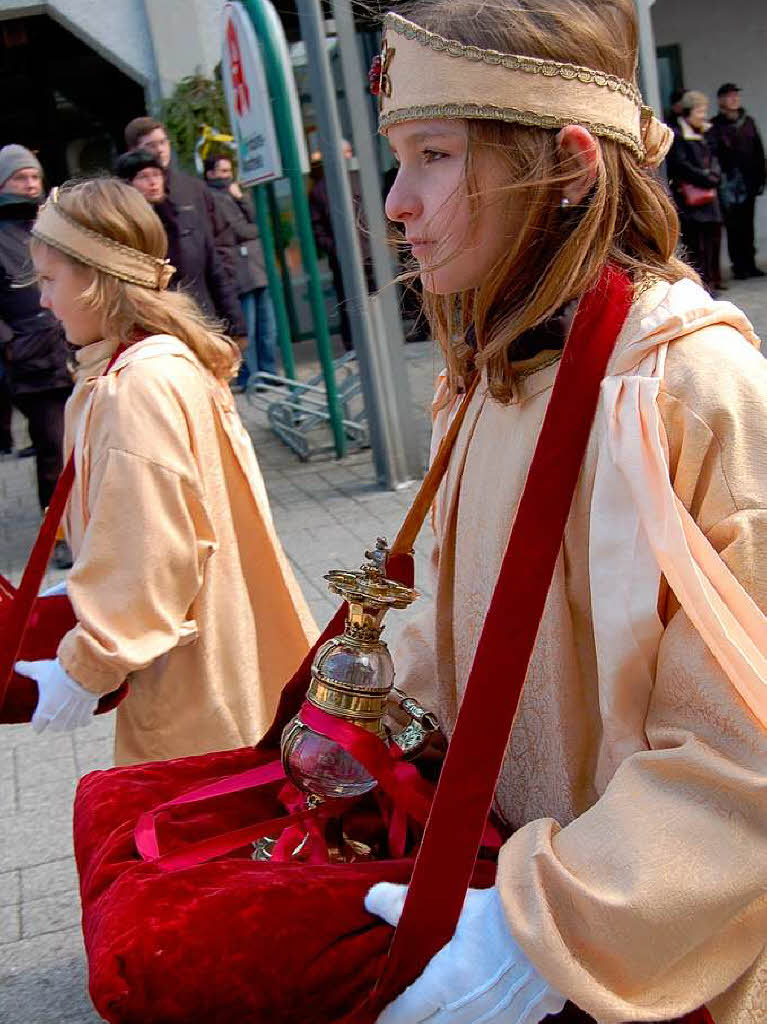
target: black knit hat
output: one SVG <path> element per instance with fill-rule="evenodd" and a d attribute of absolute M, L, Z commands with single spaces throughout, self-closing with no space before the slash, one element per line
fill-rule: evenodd
<path fill-rule="evenodd" d="M 731 82 L 727 82 L 722 84 L 717 91 L 717 98 L 730 93 L 742 91 L 740 87 L 734 83 Z"/>
<path fill-rule="evenodd" d="M 116 175 L 128 183 L 132 182 L 138 173 L 147 168 L 155 168 L 162 171 L 162 166 L 156 157 L 150 152 L 146 150 L 134 150 L 121 155 L 116 162 L 115 169 Z"/>

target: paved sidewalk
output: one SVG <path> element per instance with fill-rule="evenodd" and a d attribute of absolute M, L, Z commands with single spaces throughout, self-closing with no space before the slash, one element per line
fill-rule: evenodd
<path fill-rule="evenodd" d="M 110 766 L 113 722 L 107 715 L 72 735 L 46 733 L 37 738 L 27 726 L 0 728 L 0 1024 L 92 1024 L 98 1020 L 87 997 L 79 916 L 79 903 L 71 843 L 72 800 L 77 778 L 89 771 Z M 238 400 L 255 445 L 267 485 L 278 530 L 319 624 L 325 623 L 336 606 L 321 581 L 326 569 L 359 565 L 364 548 L 382 534 L 392 539 L 414 494 L 415 484 L 396 492 L 381 492 L 375 485 L 369 452 L 302 465 L 267 429 L 263 412 L 243 398 Z M 0 463 L 0 572 L 17 581 L 38 525 L 33 460 L 6 459 Z M 420 342 L 406 347 L 419 439 L 425 456 L 429 433 L 428 411 L 432 382 L 441 362 L 430 344 Z M 735 285 L 724 295 L 747 311 L 760 334 L 767 339 L 767 286 L 758 280 Z M 423 537 L 417 546 L 418 578 L 423 585 L 428 537 Z M 386 629 L 390 638 L 397 633 L 407 613 L 392 612 Z M 49 584 L 64 574 L 51 572 Z"/>

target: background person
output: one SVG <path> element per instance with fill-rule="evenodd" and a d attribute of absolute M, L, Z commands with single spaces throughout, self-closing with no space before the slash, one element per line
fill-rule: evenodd
<path fill-rule="evenodd" d="M 4 367 L 13 401 L 27 419 L 36 461 L 38 500 L 42 511 L 47 507 L 63 465 L 62 456 L 65 405 L 72 388 L 72 379 L 68 366 L 69 354 L 63 330 L 51 313 L 40 306 L 40 291 L 29 253 L 31 231 L 43 194 L 42 168 L 35 155 L 21 145 L 11 144 L 0 149 L 0 339 L 2 343 Z M 57 568 L 70 568 L 71 556 L 65 540 L 57 540 L 52 559 Z M 11 448 L 9 407 L 6 403 L 3 413 L 7 435 L 1 438 L 4 451 Z"/>
<path fill-rule="evenodd" d="M 667 163 L 672 192 L 679 212 L 683 241 L 693 265 L 700 275 L 705 285 L 713 292 L 722 289 L 720 261 L 722 219 L 717 190 L 721 180 L 721 175 L 718 160 L 709 143 L 707 115 L 708 99 L 702 92 L 690 91 L 684 95 L 682 112 Z"/>
<path fill-rule="evenodd" d="M 158 158 L 146 150 L 134 150 L 121 156 L 116 163 L 116 175 L 135 187 L 154 208 L 165 229 L 168 240 L 168 257 L 176 272 L 170 286 L 175 289 L 183 288 L 194 298 L 205 315 L 222 321 L 227 332 L 238 337 L 244 335 L 244 324 L 233 281 L 216 249 L 207 220 L 198 216 L 190 220 L 184 215 L 179 215 L 178 209 L 166 192 L 166 177 Z M 228 241 L 233 239 L 231 229 L 224 225 L 219 237 Z"/>
<path fill-rule="evenodd" d="M 66 585 L 79 622 L 60 642 L 57 659 L 19 664 L 18 669 L 37 681 L 41 695 L 32 725 L 63 730 L 88 720 L 99 696 L 115 690 L 130 676 L 130 692 L 117 709 L 115 759 L 120 765 L 238 747 L 254 743 L 271 721 L 279 690 L 305 654 L 316 630 L 275 532 L 262 479 L 250 441 L 238 417 L 227 384 L 238 356 L 231 340 L 219 334 L 185 293 L 164 290 L 172 270 L 165 258 L 168 243 L 160 220 L 137 191 L 114 178 L 68 185 L 54 193 L 35 221 L 32 254 L 41 283 L 42 302 L 62 323 L 77 360 L 75 389 L 67 409 L 67 448 L 76 450 L 76 475 L 64 523 L 76 558 Z M 119 357 L 106 375 L 104 371 L 119 350 Z"/>
<path fill-rule="evenodd" d="M 250 375 L 260 372 L 277 374 L 276 353 L 276 321 L 271 297 L 268 291 L 263 249 L 260 242 L 252 201 L 235 180 L 231 158 L 225 155 L 214 155 L 205 160 L 204 168 L 205 178 L 212 191 L 221 219 L 230 227 L 228 260 L 234 265 L 236 283 L 247 331 L 248 342 L 238 374 L 237 385 L 246 388 Z"/>
<path fill-rule="evenodd" d="M 728 251 L 735 279 L 764 276 L 764 272 L 757 267 L 755 260 L 754 222 L 756 198 L 763 193 L 765 185 L 765 154 L 763 144 L 754 119 L 747 114 L 741 103 L 741 89 L 729 81 L 717 90 L 719 113 L 714 117 L 708 139 L 720 163 L 722 174 L 720 193 L 727 235 Z"/>
<path fill-rule="evenodd" d="M 181 251 L 181 263 L 177 265 L 182 276 L 186 273 L 188 280 L 194 280 L 203 309 L 208 315 L 213 314 L 224 321 L 227 331 L 233 336 L 241 337 L 246 333 L 236 293 L 234 265 L 228 257 L 231 235 L 229 227 L 218 212 L 210 192 L 200 180 L 180 170 L 173 164 L 171 144 L 163 123 L 151 117 L 138 117 L 129 122 L 124 132 L 128 152 L 143 150 L 152 154 L 157 160 L 164 174 L 166 204 L 161 215 L 166 225 L 172 221 L 177 248 Z M 202 249 L 208 245 L 208 237 L 219 258 L 215 271 L 216 282 L 209 281 L 209 272 L 200 274 L 204 261 L 201 257 Z"/>

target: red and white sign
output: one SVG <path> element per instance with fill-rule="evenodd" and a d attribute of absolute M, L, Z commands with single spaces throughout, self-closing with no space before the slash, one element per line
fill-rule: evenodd
<path fill-rule="evenodd" d="M 266 82 L 260 45 L 249 16 L 240 2 L 225 3 L 223 14 L 223 39 L 222 72 L 224 90 L 237 147 L 240 184 L 248 186 L 259 184 L 282 177 L 282 167 L 272 115 L 272 106 Z"/>

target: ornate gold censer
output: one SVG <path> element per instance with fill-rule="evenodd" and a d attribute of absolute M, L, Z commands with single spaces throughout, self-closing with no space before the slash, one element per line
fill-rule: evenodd
<path fill-rule="evenodd" d="M 365 551 L 366 563 L 357 571 L 334 570 L 325 575 L 330 591 L 343 597 L 349 606 L 343 633 L 322 645 L 315 656 L 306 700 L 320 710 L 363 728 L 387 740 L 388 734 L 383 722 L 394 681 L 394 668 L 387 645 L 381 638 L 384 617 L 391 608 L 404 609 L 416 599 L 417 592 L 385 576 L 386 557 L 389 553 L 385 539 L 379 538 L 374 551 Z M 334 741 L 316 732 L 304 723 L 299 712 L 284 729 L 281 743 L 283 764 L 288 778 L 300 789 L 316 799 L 357 797 L 374 788 L 377 782 L 359 762 Z"/>

